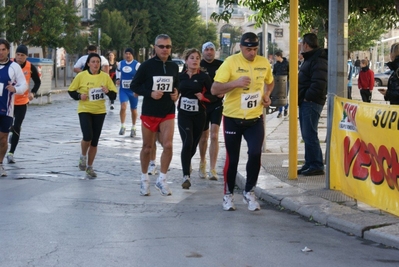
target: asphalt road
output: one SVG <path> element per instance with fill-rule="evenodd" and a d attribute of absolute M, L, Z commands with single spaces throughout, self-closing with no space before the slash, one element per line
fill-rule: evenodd
<path fill-rule="evenodd" d="M 181 190 L 180 138 L 177 130 L 174 139 L 174 156 L 168 178 L 173 195 L 169 197 L 163 197 L 152 187 L 150 197 L 139 196 L 139 181 L 140 177 L 139 156 L 141 145 L 141 132 L 135 140 L 127 136 L 119 136 L 119 115 L 117 110 L 107 115 L 94 166 L 99 176 L 94 180 L 83 179 L 85 174 L 77 169 L 81 136 L 76 111 L 76 102 L 69 99 L 67 94 L 54 95 L 52 104 L 42 106 L 34 105 L 30 106 L 22 128 L 20 144 L 15 154 L 16 165 L 4 164 L 9 176 L 0 179 L 0 266 L 185 266 L 327 266 L 399 266 L 398 250 L 351 236 L 306 220 L 298 215 L 261 201 L 261 212 L 248 212 L 239 190 L 235 193 L 237 212 L 222 211 L 223 182 L 198 179 L 198 155 L 193 161 L 192 189 Z M 221 172 L 224 159 L 224 149 L 222 146 L 217 168 Z M 306 247 L 312 251 L 302 251 Z"/>

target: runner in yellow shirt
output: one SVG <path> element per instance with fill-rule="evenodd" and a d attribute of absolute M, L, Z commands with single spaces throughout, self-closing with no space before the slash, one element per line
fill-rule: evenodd
<path fill-rule="evenodd" d="M 82 152 L 79 163 L 79 169 L 85 171 L 89 178 L 96 178 L 97 176 L 92 167 L 97 151 L 97 147 L 102 128 L 106 113 L 105 96 L 106 94 L 110 100 L 115 100 L 117 93 L 116 87 L 108 74 L 100 70 L 101 60 L 100 56 L 96 53 L 91 53 L 88 56 L 84 69 L 74 79 L 69 87 L 68 92 L 72 98 L 79 101 L 78 107 L 78 111 L 81 129 L 83 134 L 83 138 L 81 142 L 81 148 Z"/>
<path fill-rule="evenodd" d="M 256 185 L 261 165 L 261 157 L 264 135 L 263 108 L 270 106 L 270 94 L 274 86 L 272 71 L 269 61 L 264 57 L 257 55 L 259 44 L 258 36 L 250 31 L 241 36 L 240 48 L 241 52 L 227 58 L 217 71 L 211 91 L 215 95 L 221 95 L 225 93 L 223 115 L 223 124 L 225 144 L 227 155 L 224 170 L 224 182 L 225 180 L 223 207 L 224 210 L 235 210 L 234 199 L 233 197 L 238 164 L 240 155 L 240 149 L 242 137 L 247 141 L 248 149 L 248 159 L 246 167 L 247 179 L 243 194 L 244 202 L 248 204 L 248 209 L 252 211 L 261 209 L 256 199 L 253 189 Z"/>

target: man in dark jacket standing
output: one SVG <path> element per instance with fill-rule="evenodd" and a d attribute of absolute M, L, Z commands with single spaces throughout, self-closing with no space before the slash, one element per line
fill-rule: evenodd
<path fill-rule="evenodd" d="M 328 68 L 327 53 L 324 49 L 318 46 L 317 36 L 311 32 L 303 36 L 302 45 L 302 54 L 304 58 L 304 62 L 299 70 L 298 81 L 298 94 L 299 118 L 301 133 L 305 146 L 305 164 L 298 170 L 298 174 L 308 176 L 324 174 L 324 169 L 323 156 L 318 136 L 318 125 L 321 113 L 326 102 L 327 86 L 327 72 Z"/>

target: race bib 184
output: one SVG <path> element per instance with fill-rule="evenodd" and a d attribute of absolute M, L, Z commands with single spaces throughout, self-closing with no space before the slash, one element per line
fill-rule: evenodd
<path fill-rule="evenodd" d="M 90 101 L 94 101 L 103 100 L 105 99 L 105 94 L 102 90 L 102 88 L 93 88 L 89 89 L 89 97 Z"/>
<path fill-rule="evenodd" d="M 154 76 L 153 79 L 153 85 L 152 90 L 155 91 L 169 92 L 173 92 L 173 76 Z"/>

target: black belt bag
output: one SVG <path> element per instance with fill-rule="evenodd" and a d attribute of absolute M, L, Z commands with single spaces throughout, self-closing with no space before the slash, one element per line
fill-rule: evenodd
<path fill-rule="evenodd" d="M 258 121 L 259 120 L 262 118 L 260 117 L 252 119 L 234 119 L 235 123 L 241 126 L 245 126 L 249 127 L 255 125 Z"/>

